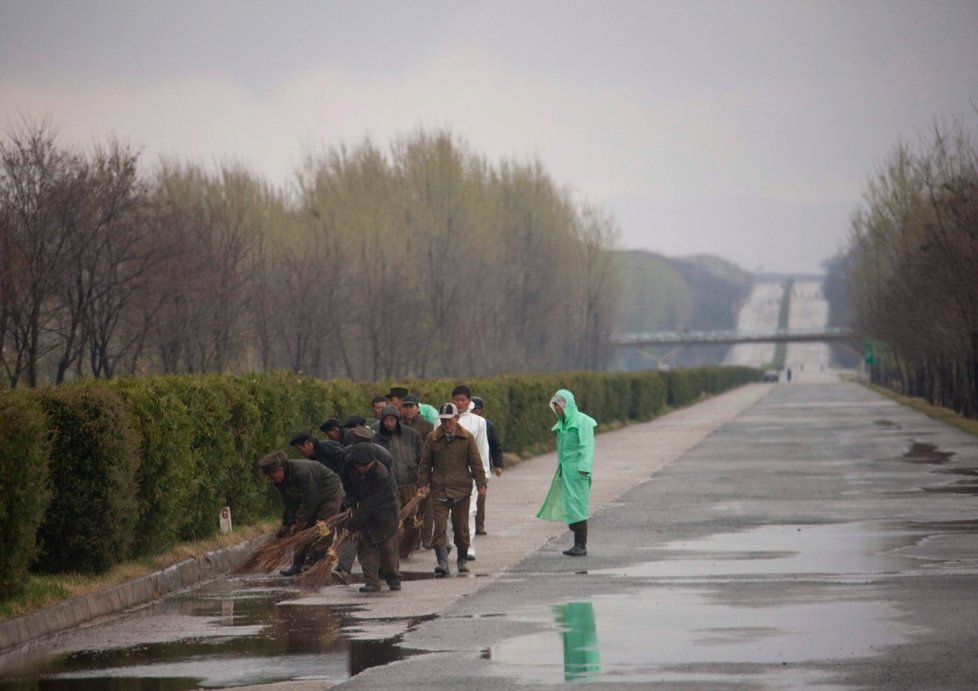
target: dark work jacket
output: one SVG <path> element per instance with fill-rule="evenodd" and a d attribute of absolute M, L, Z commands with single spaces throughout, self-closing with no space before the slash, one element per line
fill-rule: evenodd
<path fill-rule="evenodd" d="M 328 438 L 327 440 L 313 440 L 313 458 L 331 470 L 335 473 L 339 473 L 342 467 L 344 459 L 345 447 L 341 444 Z"/>
<path fill-rule="evenodd" d="M 397 531 L 399 508 L 395 488 L 391 481 L 390 475 L 383 464 L 376 462 L 369 472 L 361 475 L 353 463 L 347 463 L 343 472 L 343 484 L 349 491 L 346 497 L 355 511 L 345 525 L 350 530 L 365 530 L 371 542 L 375 544 L 382 542 Z"/>
<path fill-rule="evenodd" d="M 490 420 L 486 419 L 487 433 L 487 437 L 490 453 L 490 458 L 492 466 L 496 468 L 504 468 L 503 450 L 502 445 L 494 425 Z"/>
<path fill-rule="evenodd" d="M 304 459 L 292 459 L 284 461 L 285 474 L 282 482 L 275 485 L 281 496 L 284 504 L 283 525 L 297 524 L 300 530 L 310 527 L 309 523 L 322 503 L 335 495 L 342 496 L 343 489 L 338 475 L 317 461 Z"/>
<path fill-rule="evenodd" d="M 426 420 L 424 418 L 419 412 L 411 422 L 402 417 L 401 421 L 401 425 L 414 429 L 419 435 L 421 443 L 423 444 L 428 434 L 430 434 L 434 429 L 434 425 Z"/>
<path fill-rule="evenodd" d="M 389 432 L 382 423 L 378 432 L 374 439 L 374 443 L 387 449 L 393 460 L 393 472 L 398 486 L 417 484 L 417 470 L 418 462 L 422 448 L 422 442 L 417 432 L 411 428 L 403 425 L 396 407 L 388 406 L 382 413 L 382 420 L 389 415 L 393 415 L 399 420 L 394 432 Z"/>

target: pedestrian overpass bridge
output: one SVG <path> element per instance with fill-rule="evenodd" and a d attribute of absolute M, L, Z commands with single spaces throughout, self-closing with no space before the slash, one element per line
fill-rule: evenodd
<path fill-rule="evenodd" d="M 855 338 L 852 330 L 847 328 L 821 328 L 819 329 L 779 329 L 772 331 L 740 331 L 736 330 L 718 331 L 698 331 L 627 333 L 613 335 L 608 343 L 615 347 L 672 346 L 702 344 L 775 343 L 806 342 L 852 342 Z"/>

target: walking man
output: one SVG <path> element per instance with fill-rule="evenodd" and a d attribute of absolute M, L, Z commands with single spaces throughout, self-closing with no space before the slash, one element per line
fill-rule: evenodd
<path fill-rule="evenodd" d="M 459 414 L 459 424 L 473 435 L 483 464 L 483 471 L 488 483 L 490 475 L 490 451 L 488 443 L 486 420 L 473 412 L 472 391 L 467 385 L 462 384 L 455 387 L 452 392 L 452 398 Z M 478 496 L 474 486 L 469 508 L 470 515 L 469 522 L 469 529 L 470 539 L 467 560 L 475 560 L 476 556 L 475 548 L 476 520 Z"/>
<path fill-rule="evenodd" d="M 433 431 L 434 425 L 423 417 L 420 413 L 420 401 L 415 395 L 407 395 L 403 401 L 401 410 L 402 414 L 401 424 L 415 430 L 418 434 L 422 445 L 428 434 Z M 421 518 L 421 524 L 419 536 L 419 546 L 423 549 L 430 549 L 433 523 L 431 501 L 430 497 L 425 497 L 419 507 L 419 514 Z"/>
<path fill-rule="evenodd" d="M 558 465 L 548 493 L 536 516 L 542 519 L 567 523 L 574 534 L 574 546 L 562 553 L 569 556 L 586 556 L 591 477 L 594 449 L 594 429 L 597 424 L 595 420 L 578 410 L 573 394 L 569 390 L 561 389 L 555 393 L 549 404 L 558 420 L 552 429 L 556 434 Z"/>
<path fill-rule="evenodd" d="M 458 408 L 452 403 L 445 403 L 439 410 L 439 426 L 425 439 L 418 470 L 419 493 L 431 496 L 433 504 L 433 545 L 438 563 L 434 572 L 438 578 L 449 574 L 447 555 L 447 521 L 451 517 L 457 556 L 458 573 L 468 573 L 466 562 L 470 541 L 468 517 L 473 480 L 479 494 L 486 493 L 487 481 L 481 458 L 473 435 L 459 424 Z"/>
<path fill-rule="evenodd" d="M 484 409 L 485 403 L 483 397 L 473 396 L 471 400 L 473 405 L 472 413 L 485 419 L 490 460 L 493 474 L 499 478 L 502 474 L 504 465 L 503 448 L 493 422 L 486 417 Z M 486 494 L 478 496 L 475 523 L 475 535 L 486 535 L 485 522 L 486 513 L 485 508 Z"/>

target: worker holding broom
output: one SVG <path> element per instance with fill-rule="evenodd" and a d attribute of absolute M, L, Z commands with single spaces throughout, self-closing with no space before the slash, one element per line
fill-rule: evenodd
<path fill-rule="evenodd" d="M 343 497 L 343 487 L 338 475 L 319 462 L 303 459 L 288 459 L 283 451 L 276 451 L 261 458 L 259 465 L 264 475 L 274 483 L 282 498 L 284 506 L 282 523 L 276 534 L 277 538 L 289 537 L 295 533 L 314 526 L 318 521 L 324 521 L 339 512 Z M 331 534 L 308 543 L 297 549 L 292 566 L 279 572 L 284 576 L 293 576 L 299 573 L 307 561 L 314 564 L 327 552 L 332 542 Z"/>
<path fill-rule="evenodd" d="M 380 576 L 384 577 L 391 591 L 401 590 L 398 549 L 398 503 L 395 485 L 385 465 L 378 461 L 377 446 L 368 442 L 361 442 L 353 446 L 348 462 L 340 473 L 353 512 L 346 524 L 346 529 L 357 532 L 358 544 L 357 557 L 362 568 L 365 584 L 359 591 L 368 593 L 380 591 Z"/>

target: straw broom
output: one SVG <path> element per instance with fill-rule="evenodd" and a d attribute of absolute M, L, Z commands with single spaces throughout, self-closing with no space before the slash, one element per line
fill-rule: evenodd
<path fill-rule="evenodd" d="M 416 508 L 425 497 L 419 493 L 402 507 L 398 515 L 399 521 L 399 528 L 398 532 L 399 542 L 399 556 L 402 560 L 408 558 L 413 550 L 414 538 L 415 534 L 422 524 L 422 517 L 417 513 Z"/>
<path fill-rule="evenodd" d="M 347 544 L 351 536 L 351 532 L 344 527 L 338 533 L 325 557 L 297 576 L 296 582 L 301 588 L 309 590 L 317 590 L 329 584 L 333 568 Z"/>
<path fill-rule="evenodd" d="M 297 577 L 296 582 L 300 587 L 311 590 L 317 590 L 330 584 L 330 579 L 333 568 L 343 551 L 351 536 L 350 531 L 344 528 L 338 534 L 332 545 L 324 558 Z M 399 525 L 411 514 L 424 497 L 419 494 L 402 507 L 398 514 Z M 418 521 L 416 527 L 421 525 Z"/>
<path fill-rule="evenodd" d="M 336 526 L 346 520 L 351 514 L 350 509 L 334 515 L 325 521 L 319 521 L 313 526 L 286 537 L 267 541 L 259 547 L 240 565 L 234 570 L 235 574 L 249 573 L 262 571 L 266 572 L 270 571 L 280 564 L 287 552 L 292 551 L 298 551 L 331 534 Z"/>

